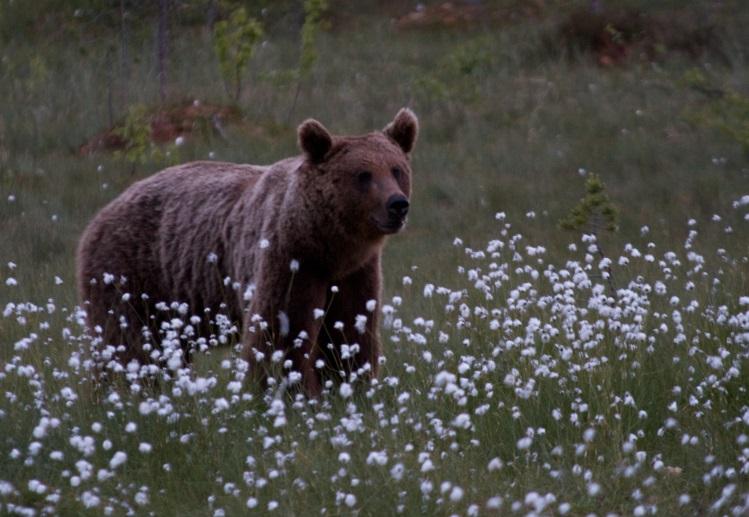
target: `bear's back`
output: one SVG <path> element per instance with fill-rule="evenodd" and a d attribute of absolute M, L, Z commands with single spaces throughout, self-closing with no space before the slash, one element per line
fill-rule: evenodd
<path fill-rule="evenodd" d="M 184 201 L 184 196 L 188 196 L 188 199 L 219 195 L 223 192 L 231 192 L 236 193 L 254 185 L 264 172 L 268 170 L 268 166 L 259 166 L 226 162 L 196 161 L 168 168 L 133 185 L 128 190 L 142 190 L 159 191 L 164 197 L 175 196 L 180 197 Z"/>
<path fill-rule="evenodd" d="M 91 297 L 89 280 L 108 273 L 129 278 L 129 287 L 137 292 L 149 292 L 158 298 L 170 300 L 201 292 L 196 284 L 205 273 L 207 254 L 220 253 L 222 246 L 221 237 L 225 221 L 237 200 L 256 185 L 268 167 L 220 162 L 199 161 L 169 168 L 133 184 L 99 212 L 86 229 L 79 244 L 78 257 L 79 290 L 83 301 Z"/>

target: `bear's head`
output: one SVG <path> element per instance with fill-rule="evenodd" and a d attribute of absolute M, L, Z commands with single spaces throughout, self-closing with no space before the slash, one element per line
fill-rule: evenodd
<path fill-rule="evenodd" d="M 411 109 L 403 108 L 383 130 L 359 136 L 332 136 L 319 121 L 311 119 L 305 121 L 298 127 L 298 137 L 305 159 L 300 171 L 306 178 L 321 209 L 336 218 L 338 224 L 344 225 L 347 234 L 375 238 L 398 232 L 405 224 L 410 202 L 411 180 L 410 154 L 413 149 L 418 133 L 418 121 Z"/>

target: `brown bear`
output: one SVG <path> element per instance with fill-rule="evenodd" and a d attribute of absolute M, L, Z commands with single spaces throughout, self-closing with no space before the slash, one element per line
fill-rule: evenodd
<path fill-rule="evenodd" d="M 215 325 L 218 320 L 240 323 L 243 352 L 256 375 L 268 382 L 271 362 L 282 364 L 286 384 L 299 384 L 310 396 L 320 394 L 327 372 L 367 377 L 376 376 L 379 362 L 378 317 L 381 286 L 381 255 L 388 235 L 396 233 L 405 225 L 411 189 L 410 155 L 418 134 L 418 120 L 411 110 L 403 108 L 383 131 L 359 136 L 333 136 L 317 120 L 307 120 L 298 127 L 298 143 L 304 154 L 264 166 L 214 162 L 195 162 L 168 168 L 131 186 L 96 215 L 81 237 L 77 260 L 79 290 L 92 334 L 100 337 L 95 353 L 101 366 L 117 369 L 164 363 L 175 369 L 191 355 L 184 344 L 166 360 L 165 343 L 190 341 L 183 338 L 209 333 L 208 321 Z"/>

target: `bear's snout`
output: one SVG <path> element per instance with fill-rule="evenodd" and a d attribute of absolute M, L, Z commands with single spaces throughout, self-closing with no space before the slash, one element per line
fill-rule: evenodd
<path fill-rule="evenodd" d="M 410 205 L 408 200 L 403 194 L 393 194 L 388 200 L 386 206 L 389 217 L 391 221 L 402 221 L 407 215 Z"/>

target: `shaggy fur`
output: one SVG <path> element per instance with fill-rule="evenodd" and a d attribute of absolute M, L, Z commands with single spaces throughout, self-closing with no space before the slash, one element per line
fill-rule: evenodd
<path fill-rule="evenodd" d="M 91 330 L 102 335 L 102 344 L 117 347 L 113 358 L 121 364 L 136 360 L 143 364 L 155 361 L 160 324 L 169 312 L 157 309 L 157 302 L 186 302 L 188 314 L 201 317 L 200 332 L 208 333 L 207 321 L 220 312 L 241 323 L 245 355 L 261 378 L 266 378 L 269 359 L 275 350 L 281 350 L 301 377 L 303 386 L 310 395 L 319 394 L 326 371 L 376 376 L 380 351 L 377 329 L 381 285 L 381 255 L 387 236 L 402 229 L 411 189 L 410 153 L 417 137 L 418 122 L 411 110 L 402 109 L 384 131 L 360 136 L 333 136 L 318 122 L 310 119 L 299 126 L 298 137 L 303 154 L 266 166 L 197 161 L 168 169 L 135 184 L 99 212 L 82 235 L 78 252 L 78 276 L 80 296 L 85 303 Z M 351 358 L 341 358 L 341 344 L 358 345 L 358 352 Z M 326 309 L 325 317 L 315 319 L 314 309 Z M 374 299 L 378 308 L 370 313 L 365 306 Z M 324 370 L 314 367 L 319 358 L 327 362 Z M 343 329 L 335 329 L 336 322 L 343 322 Z"/>

